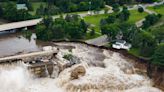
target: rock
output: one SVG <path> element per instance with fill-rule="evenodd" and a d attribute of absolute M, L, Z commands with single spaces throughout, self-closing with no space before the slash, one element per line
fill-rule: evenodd
<path fill-rule="evenodd" d="M 85 75 L 86 71 L 84 67 L 84 66 L 81 65 L 76 67 L 72 70 L 71 75 L 71 79 L 73 80 L 74 79 L 78 79 L 80 77 Z"/>

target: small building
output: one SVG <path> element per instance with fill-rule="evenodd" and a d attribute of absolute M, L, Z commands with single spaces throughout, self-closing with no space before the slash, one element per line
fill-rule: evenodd
<path fill-rule="evenodd" d="M 117 41 L 113 44 L 112 45 L 113 48 L 118 49 L 124 49 L 129 50 L 131 48 L 131 44 L 128 43 L 124 40 L 115 40 Z"/>
<path fill-rule="evenodd" d="M 20 9 L 28 10 L 27 6 L 25 5 L 27 4 L 16 4 L 17 10 L 22 10 Z"/>

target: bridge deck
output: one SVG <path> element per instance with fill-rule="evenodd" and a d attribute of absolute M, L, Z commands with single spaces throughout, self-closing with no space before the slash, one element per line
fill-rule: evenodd
<path fill-rule="evenodd" d="M 0 57 L 0 62 L 10 60 L 19 59 L 23 58 L 36 56 L 40 55 L 44 55 L 51 54 L 59 52 L 54 50 L 50 50 L 48 51 L 42 51 L 30 53 L 19 55 L 12 56 L 1 58 Z"/>
<path fill-rule="evenodd" d="M 27 21 L 14 22 L 6 24 L 4 24 L 0 25 L 0 33 L 2 31 L 14 29 L 26 27 L 31 26 L 33 26 L 39 23 L 42 19 L 40 17 L 40 19 L 26 20 Z"/>

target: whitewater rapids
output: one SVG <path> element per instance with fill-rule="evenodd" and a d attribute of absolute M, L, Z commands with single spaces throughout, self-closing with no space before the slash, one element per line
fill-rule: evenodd
<path fill-rule="evenodd" d="M 153 83 L 147 76 L 136 73 L 136 69 L 133 64 L 130 60 L 126 59 L 118 53 L 106 50 L 90 47 L 86 45 L 82 44 L 70 43 L 57 43 L 58 47 L 60 47 L 60 51 L 57 56 L 62 56 L 66 54 L 70 53 L 81 59 L 81 64 L 85 67 L 86 71 L 86 72 L 85 76 L 80 77 L 79 79 L 73 80 L 70 79 L 70 76 L 71 70 L 75 67 L 73 66 L 62 71 L 56 79 L 46 78 L 37 78 L 31 74 L 30 74 L 25 65 L 21 64 L 14 65 L 8 66 L 0 66 L 0 92 L 162 92 L 160 89 L 153 87 Z M 65 48 L 68 46 L 72 46 L 74 48 Z M 72 49 L 71 51 L 69 50 Z"/>

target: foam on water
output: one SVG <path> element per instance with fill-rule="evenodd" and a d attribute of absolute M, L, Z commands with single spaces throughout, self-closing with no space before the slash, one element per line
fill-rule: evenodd
<path fill-rule="evenodd" d="M 0 70 L 0 92 L 163 92 L 157 88 L 152 87 L 153 83 L 152 82 L 147 76 L 141 75 L 136 73 L 132 63 L 129 62 L 117 53 L 105 50 L 100 50 L 96 48 L 85 46 L 87 45 L 69 43 L 65 44 L 64 44 L 63 43 L 58 45 L 67 45 L 75 46 L 75 50 L 74 48 L 71 53 L 76 56 L 80 58 L 83 64 L 84 62 L 88 64 L 88 67 L 86 67 L 86 74 L 78 79 L 74 80 L 71 80 L 70 77 L 71 71 L 76 65 L 66 69 L 62 71 L 56 79 L 46 78 L 35 78 L 28 72 L 27 68 L 23 67 L 21 66 L 23 65 L 16 65 L 9 68 L 7 67 L 1 67 Z M 61 53 L 58 54 L 63 55 L 64 51 L 65 52 L 69 53 L 67 49 L 63 49 Z M 102 59 L 97 59 L 100 55 L 106 58 Z M 100 65 L 104 65 L 103 67 Z M 96 63 L 98 64 L 93 64 Z"/>

